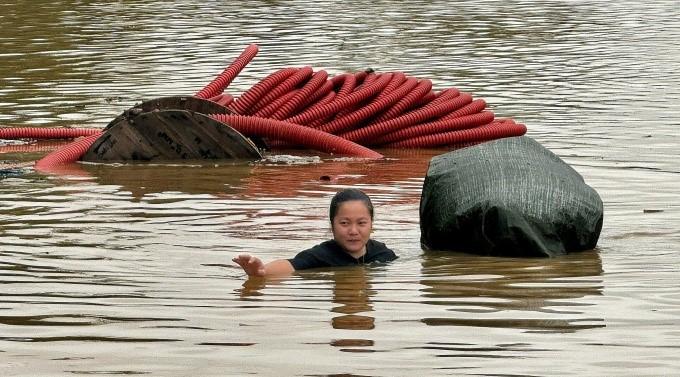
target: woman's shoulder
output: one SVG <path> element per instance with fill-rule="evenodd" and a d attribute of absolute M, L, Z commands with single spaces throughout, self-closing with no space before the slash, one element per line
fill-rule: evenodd
<path fill-rule="evenodd" d="M 334 260 L 342 253 L 334 252 L 340 246 L 333 240 L 328 240 L 302 251 L 295 255 L 295 257 L 287 259 L 293 266 L 295 270 L 299 270 L 318 267 L 326 267 L 335 265 L 338 263 Z"/>
<path fill-rule="evenodd" d="M 387 247 L 385 243 L 373 239 L 369 239 L 367 246 L 367 253 L 370 258 L 376 258 L 380 257 L 382 259 L 386 258 L 390 260 L 397 259 L 398 257 L 394 251 Z"/>
<path fill-rule="evenodd" d="M 332 251 L 338 249 L 340 249 L 340 245 L 333 239 L 329 239 L 318 244 L 309 249 L 307 249 L 307 251 L 314 252 L 321 252 Z"/>
<path fill-rule="evenodd" d="M 370 249 L 377 251 L 384 250 L 391 250 L 387 247 L 385 243 L 373 239 L 369 239 L 367 244 L 367 248 Z"/>

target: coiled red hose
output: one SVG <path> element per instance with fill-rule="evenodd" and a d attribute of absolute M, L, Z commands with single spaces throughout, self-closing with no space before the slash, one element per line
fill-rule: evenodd
<path fill-rule="evenodd" d="M 310 67 L 303 67 L 294 73 L 278 85 L 254 104 L 250 110 L 246 109 L 247 112 L 242 115 L 244 115 L 253 113 L 267 106 L 273 101 L 281 96 L 286 95 L 289 91 L 294 90 L 301 83 L 310 78 L 313 74 L 313 69 Z"/>
<path fill-rule="evenodd" d="M 516 136 L 520 136 L 526 133 L 526 129 L 525 125 L 512 122 L 493 122 L 483 126 L 475 128 L 422 136 L 419 136 L 405 140 L 385 145 L 386 147 L 397 148 L 428 148 L 454 145 L 452 146 L 464 145 L 506 137 Z"/>
<path fill-rule="evenodd" d="M 443 119 L 406 128 L 384 135 L 373 140 L 376 145 L 388 144 L 403 140 L 415 138 L 428 135 L 474 127 L 490 124 L 494 119 L 493 113 L 489 112 L 483 112 L 450 119 Z"/>
<path fill-rule="evenodd" d="M 246 48 L 238 58 L 217 77 L 199 92 L 195 94 L 196 97 L 204 99 L 210 98 L 222 93 L 224 90 L 250 61 L 254 58 L 258 51 L 258 45 L 252 44 Z"/>
<path fill-rule="evenodd" d="M 48 140 L 35 143 L 10 144 L 4 145 L 0 144 L 0 155 L 4 154 L 27 153 L 48 153 L 58 149 L 70 143 L 70 140 L 62 140 L 57 139 L 53 140 Z"/>
<path fill-rule="evenodd" d="M 253 136 L 266 137 L 271 146 L 284 146 L 321 147 L 313 139 L 318 137 L 314 129 L 366 146 L 384 146 L 414 147 L 456 145 L 475 143 L 475 136 L 481 141 L 525 134 L 526 127 L 510 121 L 494 122 L 494 114 L 486 110 L 486 102 L 482 99 L 473 99 L 471 95 L 452 87 L 435 93 L 429 80 L 420 80 L 400 72 L 371 72 L 347 73 L 327 78 L 325 71 L 313 72 L 310 67 L 282 69 L 270 75 L 247 91 L 229 107 L 235 113 L 287 121 L 284 123 L 270 123 L 270 128 L 278 127 L 305 126 L 307 130 L 296 128 L 294 140 L 289 136 L 285 140 L 276 138 L 277 130 L 265 134 L 264 128 L 258 130 L 258 134 Z M 237 125 L 232 125 L 248 136 L 250 131 Z M 478 132 L 469 131 L 477 128 L 484 128 Z M 262 125 L 267 121 L 258 120 Z"/>
<path fill-rule="evenodd" d="M 266 118 L 273 114 L 279 108 L 288 101 L 299 92 L 299 89 L 295 89 L 278 98 L 272 102 L 260 109 L 253 114 L 252 115 Z"/>
<path fill-rule="evenodd" d="M 358 110 L 352 112 L 343 116 L 337 117 L 333 120 L 319 127 L 320 130 L 330 133 L 335 133 L 348 130 L 348 128 L 368 119 L 387 108 L 393 105 L 416 87 L 418 81 L 414 78 L 409 78 L 395 90 L 385 96 L 380 97 Z"/>
<path fill-rule="evenodd" d="M 101 133 L 101 130 L 92 128 L 53 128 L 31 127 L 12 127 L 10 128 L 0 128 L 0 139 L 70 139 L 83 136 L 87 136 Z"/>
<path fill-rule="evenodd" d="M 284 141 L 302 143 L 302 145 L 311 149 L 319 150 L 334 153 L 369 158 L 380 158 L 384 156 L 372 150 L 337 136 L 317 130 L 305 127 L 300 125 L 278 120 L 248 116 L 225 114 L 213 114 L 209 115 L 214 119 L 227 124 L 233 128 L 244 134 L 248 134 L 260 137 L 267 137 Z"/>
<path fill-rule="evenodd" d="M 432 82 L 426 79 L 419 82 L 417 86 L 396 103 L 393 107 L 389 109 L 383 114 L 377 117 L 377 119 L 369 124 L 373 124 L 388 120 L 400 115 L 405 111 L 415 105 L 419 101 L 429 94 L 432 88 Z"/>
<path fill-rule="evenodd" d="M 322 70 L 314 74 L 310 80 L 289 100 L 278 109 L 271 117 L 274 119 L 281 120 L 285 118 L 295 110 L 307 99 L 325 84 L 328 76 L 326 72 Z"/>
<path fill-rule="evenodd" d="M 349 94 L 353 91 L 357 84 L 357 80 L 363 80 L 363 77 L 360 77 L 355 74 L 347 73 L 335 77 L 331 80 L 334 86 L 340 85 L 340 87 L 337 94 L 340 96 L 345 96 Z"/>
<path fill-rule="evenodd" d="M 390 120 L 358 129 L 348 133 L 342 134 L 343 138 L 362 143 L 370 143 L 371 140 L 387 133 L 418 124 L 423 121 L 437 117 L 455 110 L 461 107 L 467 102 L 467 98 L 459 98 L 460 96 L 450 101 L 445 101 L 447 97 L 440 97 L 434 100 L 426 106 Z M 472 100 L 470 96 L 469 100 Z"/>
<path fill-rule="evenodd" d="M 197 93 L 196 97 L 211 100 L 228 108 L 235 115 L 213 114 L 213 118 L 228 124 L 246 135 L 266 138 L 271 146 L 301 146 L 327 152 L 374 158 L 380 158 L 380 154 L 367 148 L 371 146 L 414 148 L 468 145 L 497 138 L 524 135 L 526 127 L 511 120 L 496 121 L 492 112 L 485 110 L 486 102 L 452 87 L 434 93 L 431 81 L 408 76 L 401 72 L 368 72 L 346 73 L 331 77 L 323 70 L 316 72 L 310 67 L 279 69 L 237 97 L 223 92 L 226 88 L 259 51 L 255 44 L 249 46 L 217 77 Z M 70 158 L 80 158 L 79 151 L 89 138 L 77 141 L 78 148 L 66 152 L 56 151 L 43 159 L 35 166 L 65 162 Z M 16 130 L 25 138 L 43 138 L 84 136 L 73 129 L 61 129 L 57 131 L 43 131 L 45 136 L 37 136 L 21 129 Z M 0 128 L 0 138 L 17 138 L 4 136 Z M 99 131 L 87 129 L 88 135 Z"/>
<path fill-rule="evenodd" d="M 378 79 L 371 83 L 365 83 L 364 88 L 360 87 L 355 91 L 345 96 L 337 96 L 335 100 L 329 103 L 316 107 L 312 107 L 286 120 L 290 122 L 304 125 L 315 120 L 338 112 L 344 109 L 349 108 L 375 95 L 387 85 L 391 78 L 392 73 L 383 75 Z"/>
<path fill-rule="evenodd" d="M 90 147 L 101 135 L 101 130 L 98 134 L 94 134 L 80 139 L 72 143 L 49 154 L 36 162 L 35 167 L 37 171 L 49 172 L 53 167 L 77 161 L 83 156 Z"/>
<path fill-rule="evenodd" d="M 265 95 L 280 83 L 298 71 L 296 68 L 284 68 L 272 74 L 252 87 L 235 100 L 233 104 L 230 108 L 234 113 L 242 114 L 251 107 Z"/>

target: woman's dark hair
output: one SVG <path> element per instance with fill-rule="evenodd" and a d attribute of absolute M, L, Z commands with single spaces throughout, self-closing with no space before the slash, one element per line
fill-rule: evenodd
<path fill-rule="evenodd" d="M 343 202 L 358 200 L 364 203 L 368 210 L 370 215 L 371 220 L 373 220 L 374 212 L 373 205 L 369 197 L 362 191 L 358 189 L 352 188 L 344 189 L 336 193 L 332 199 L 330 205 L 329 211 L 329 215 L 331 223 L 336 215 L 339 207 Z"/>

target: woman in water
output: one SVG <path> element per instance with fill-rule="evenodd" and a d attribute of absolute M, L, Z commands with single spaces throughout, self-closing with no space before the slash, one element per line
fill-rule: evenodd
<path fill-rule="evenodd" d="M 293 258 L 275 260 L 266 264 L 256 257 L 246 254 L 240 255 L 232 260 L 242 267 L 247 275 L 260 277 L 288 275 L 298 270 L 321 267 L 346 266 L 376 262 L 388 262 L 398 258 L 393 251 L 386 247 L 383 243 L 370 239 L 373 220 L 373 206 L 370 199 L 363 191 L 356 189 L 344 189 L 336 194 L 331 201 L 329 213 L 333 238 L 320 244 L 299 253 Z"/>

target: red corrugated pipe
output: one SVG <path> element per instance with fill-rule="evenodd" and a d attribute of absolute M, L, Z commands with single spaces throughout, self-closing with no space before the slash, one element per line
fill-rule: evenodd
<path fill-rule="evenodd" d="M 297 72 L 297 68 L 284 68 L 272 74 L 249 89 L 236 99 L 230 108 L 234 112 L 240 114 L 244 114 L 246 110 L 250 109 L 258 101 L 275 87 L 292 75 Z"/>
<path fill-rule="evenodd" d="M 72 143 L 49 154 L 36 162 L 35 167 L 37 171 L 49 172 L 52 167 L 75 162 L 80 160 L 81 158 L 95 141 L 100 137 L 101 131 L 100 133 L 91 135 L 80 139 Z"/>
<path fill-rule="evenodd" d="M 70 139 L 83 136 L 87 136 L 95 134 L 100 134 L 102 130 L 91 128 L 53 128 L 31 127 L 13 127 L 9 128 L 0 128 L 0 139 Z"/>
<path fill-rule="evenodd" d="M 483 126 L 475 128 L 422 136 L 419 136 L 405 140 L 385 145 L 386 147 L 397 148 L 429 148 L 452 145 L 456 146 L 492 140 L 505 137 L 520 136 L 526 133 L 526 129 L 525 125 L 512 122 L 493 122 Z"/>
<path fill-rule="evenodd" d="M 252 44 L 246 48 L 236 60 L 211 82 L 202 89 L 202 90 L 195 94 L 196 97 L 204 99 L 210 98 L 222 93 L 224 90 L 250 61 L 254 58 L 258 51 L 258 45 Z"/>
<path fill-rule="evenodd" d="M 209 99 L 228 108 L 234 115 L 214 114 L 210 116 L 228 124 L 248 136 L 265 137 L 273 145 L 296 145 L 327 152 L 374 158 L 382 157 L 379 153 L 369 150 L 367 146 L 383 145 L 391 147 L 412 148 L 468 145 L 487 140 L 525 134 L 526 127 L 511 120 L 495 121 L 493 113 L 485 110 L 486 102 L 452 87 L 435 93 L 430 80 L 422 80 L 397 72 L 378 73 L 371 71 L 341 74 L 329 79 L 325 71 L 314 72 L 311 67 L 281 69 L 268 76 L 237 98 L 222 92 L 259 51 L 257 45 L 250 45 L 216 78 L 197 93 L 196 97 Z M 90 129 L 80 132 L 75 129 L 41 129 L 36 133 L 27 129 L 14 129 L 15 135 L 21 134 L 23 138 L 77 137 L 100 131 Z M 36 165 L 43 167 L 48 163 L 66 162 L 67 158 L 79 158 L 78 153 L 89 139 L 93 142 L 96 136 L 77 141 L 78 148 L 65 152 L 55 151 L 56 157 L 48 155 Z M 18 138 L 4 136 L 0 128 L 0 138 Z"/>
<path fill-rule="evenodd" d="M 294 73 L 274 88 L 268 93 L 267 93 L 254 104 L 250 109 L 246 109 L 246 112 L 242 115 L 252 114 L 265 107 L 278 98 L 285 95 L 296 88 L 296 87 L 310 78 L 313 74 L 313 69 L 310 67 L 303 67 Z"/>
<path fill-rule="evenodd" d="M 298 143 L 303 146 L 311 149 L 340 154 L 345 155 L 349 155 L 366 158 L 380 158 L 384 156 L 372 150 L 337 136 L 289 122 L 271 119 L 248 116 L 225 114 L 213 114 L 209 115 L 214 119 L 227 124 L 242 133 L 260 137 L 265 137 L 293 143 Z"/>

